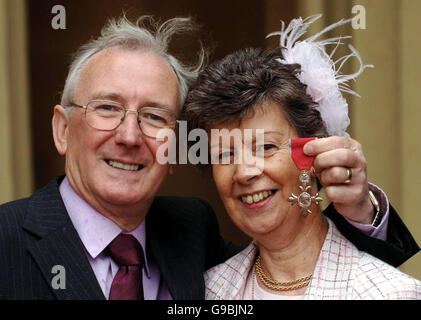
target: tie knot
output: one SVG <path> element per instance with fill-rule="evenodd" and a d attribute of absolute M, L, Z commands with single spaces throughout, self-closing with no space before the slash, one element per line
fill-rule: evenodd
<path fill-rule="evenodd" d="M 123 234 L 119 234 L 108 246 L 108 252 L 112 259 L 116 262 L 118 266 L 124 266 L 139 265 L 143 266 L 144 262 L 143 252 L 141 244 L 137 240 L 134 236 L 130 235 Z"/>

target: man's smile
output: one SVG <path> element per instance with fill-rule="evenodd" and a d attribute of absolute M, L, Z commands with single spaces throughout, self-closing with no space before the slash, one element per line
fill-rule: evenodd
<path fill-rule="evenodd" d="M 119 161 L 106 159 L 105 162 L 110 166 L 114 168 L 120 169 L 128 171 L 140 171 L 144 166 L 140 164 L 132 164 L 124 163 Z"/>

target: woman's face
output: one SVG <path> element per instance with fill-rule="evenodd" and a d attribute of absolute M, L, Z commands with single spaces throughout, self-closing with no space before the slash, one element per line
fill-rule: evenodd
<path fill-rule="evenodd" d="M 268 102 L 257 107 L 251 117 L 243 119 L 240 124 L 237 122 L 230 125 L 215 126 L 214 129 L 225 129 L 232 130 L 238 128 L 243 134 L 243 141 L 241 145 L 242 159 L 234 157 L 238 150 L 234 145 L 232 137 L 230 144 L 223 142 L 219 144 L 211 143 L 210 152 L 213 163 L 219 158 L 219 163 L 230 160 L 230 164 L 212 164 L 213 175 L 218 191 L 228 213 L 235 224 L 244 232 L 255 239 L 274 232 L 287 221 L 293 223 L 297 223 L 301 217 L 297 205 L 291 206 L 287 199 L 293 193 L 297 194 L 299 185 L 298 178 L 299 172 L 292 160 L 289 153 L 289 144 L 288 139 L 297 137 L 296 131 L 290 125 L 284 116 L 279 105 L 273 102 Z M 244 157 L 250 150 L 244 140 L 246 129 L 253 129 L 253 148 L 255 152 L 252 157 L 256 162 L 245 161 Z M 264 129 L 264 145 L 260 144 L 258 136 L 255 129 Z M 259 158 L 259 151 L 264 156 Z"/>

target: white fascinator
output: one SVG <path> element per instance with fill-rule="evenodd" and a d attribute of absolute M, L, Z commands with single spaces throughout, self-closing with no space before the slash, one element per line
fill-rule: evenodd
<path fill-rule="evenodd" d="M 364 65 L 359 54 L 353 46 L 349 44 L 350 53 L 334 61 L 333 56 L 342 39 L 351 38 L 351 36 L 335 37 L 324 40 L 316 41 L 320 36 L 335 28 L 348 23 L 353 19 L 343 19 L 325 28 L 315 35 L 303 40 L 299 40 L 307 31 L 308 27 L 323 15 L 319 14 L 304 19 L 300 18 L 292 20 L 289 25 L 285 28 L 285 23 L 281 20 L 281 31 L 271 33 L 266 37 L 279 36 L 283 55 L 283 59 L 278 59 L 279 62 L 285 64 L 297 64 L 301 65 L 301 71 L 297 76 L 300 81 L 307 86 L 307 92 L 317 104 L 316 108 L 318 109 L 320 113 L 329 135 L 346 136 L 350 136 L 346 131 L 350 123 L 348 112 L 348 103 L 342 95 L 342 91 L 354 95 L 359 96 L 356 92 L 352 91 L 349 86 L 348 81 L 356 79 L 365 69 L 374 65 Z M 360 63 L 359 70 L 352 74 L 346 75 L 342 74 L 341 70 L 343 66 L 351 57 L 356 57 Z M 326 51 L 326 45 L 336 45 L 329 55 Z"/>

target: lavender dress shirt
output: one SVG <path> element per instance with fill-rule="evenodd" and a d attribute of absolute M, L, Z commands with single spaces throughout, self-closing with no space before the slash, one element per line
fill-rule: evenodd
<path fill-rule="evenodd" d="M 115 262 L 109 256 L 104 253 L 104 250 L 113 239 L 120 233 L 132 234 L 139 242 L 142 246 L 144 252 L 145 262 L 145 267 L 143 270 L 143 288 L 145 300 L 173 300 L 166 285 L 161 279 L 159 270 L 152 259 L 148 258 L 145 251 L 146 243 L 145 220 L 136 229 L 129 233 L 124 232 L 111 220 L 107 218 L 94 209 L 73 190 L 66 177 L 59 186 L 59 190 L 68 213 L 73 224 L 84 246 L 88 259 L 104 295 L 108 299 L 112 282 L 119 268 Z"/>

